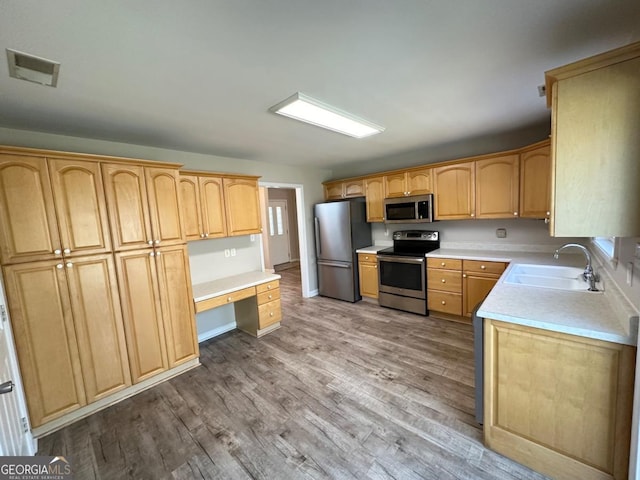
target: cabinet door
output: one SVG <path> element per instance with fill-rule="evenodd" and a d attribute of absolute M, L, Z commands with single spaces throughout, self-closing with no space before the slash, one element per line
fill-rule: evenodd
<path fill-rule="evenodd" d="M 204 228 L 202 224 L 202 213 L 199 188 L 199 177 L 194 175 L 180 175 L 180 187 L 181 203 L 185 235 L 187 241 L 193 240 L 197 240 L 204 237 Z"/>
<path fill-rule="evenodd" d="M 103 164 L 102 169 L 106 199 L 109 206 L 108 212 L 113 243 L 113 250 L 118 251 L 136 249 L 149 246 L 153 242 L 144 174 L 144 167 L 137 165 Z"/>
<path fill-rule="evenodd" d="M 473 162 L 456 164 L 434 168 L 435 220 L 457 219 L 467 219 L 475 217 L 475 166 Z"/>
<path fill-rule="evenodd" d="M 463 315 L 469 317 L 472 315 L 473 310 L 477 304 L 481 302 L 496 284 L 499 278 L 499 275 L 478 275 L 471 273 L 463 273 Z"/>
<path fill-rule="evenodd" d="M 71 294 L 71 306 L 77 336 L 79 352 L 87 400 L 90 403 L 130 386 L 131 381 L 114 263 L 112 255 L 104 254 L 70 259 L 64 263 Z"/>
<path fill-rule="evenodd" d="M 378 274 L 377 263 L 359 262 L 360 288 L 360 295 L 373 298 L 378 298 Z"/>
<path fill-rule="evenodd" d="M 410 195 L 420 195 L 430 193 L 432 193 L 432 181 L 431 168 L 424 168 L 426 169 L 414 170 L 407 172 L 407 188 Z"/>
<path fill-rule="evenodd" d="M 102 178 L 99 164 L 94 162 L 66 159 L 49 159 L 48 162 L 61 240 L 61 246 L 66 256 L 105 253 L 111 251 L 111 243 Z"/>
<path fill-rule="evenodd" d="M 36 157 L 0 154 L 0 258 L 4 264 L 56 258 L 54 251 L 60 249 L 60 245 L 53 202 L 53 198 L 45 158 Z"/>
<path fill-rule="evenodd" d="M 549 218 L 550 214 L 550 196 L 551 170 L 550 147 L 548 144 L 539 148 L 520 154 L 520 217 L 527 218 Z"/>
<path fill-rule="evenodd" d="M 203 212 L 203 220 L 205 237 L 210 238 L 224 237 L 227 236 L 226 218 L 224 204 L 224 198 L 223 179 L 220 177 L 214 177 L 204 176 L 199 178 L 199 183 L 201 203 Z"/>
<path fill-rule="evenodd" d="M 132 379 L 134 384 L 168 369 L 165 338 L 154 250 L 141 250 L 136 251 L 117 253 L 115 257 L 124 324 Z"/>
<path fill-rule="evenodd" d="M 180 206 L 179 183 L 179 173 L 177 169 L 167 168 L 145 167 L 145 172 L 153 239 L 155 245 L 173 245 L 186 243 L 186 239 L 182 225 L 182 214 Z"/>
<path fill-rule="evenodd" d="M 365 194 L 363 186 L 363 180 L 355 180 L 351 181 L 344 181 L 344 194 L 345 198 L 361 197 Z"/>
<path fill-rule="evenodd" d="M 199 353 L 195 323 L 195 316 L 189 269 L 189 261 L 186 245 L 159 248 L 156 252 L 156 261 L 161 302 L 164 330 L 166 340 L 169 369 L 197 357 Z"/>
<path fill-rule="evenodd" d="M 406 182 L 405 172 L 400 173 L 392 174 L 384 176 L 386 198 L 399 197 L 406 196 L 408 192 Z"/>
<path fill-rule="evenodd" d="M 60 259 L 4 267 L 3 271 L 14 336 L 32 427 L 37 427 L 49 421 L 78 409 L 86 403 L 76 337 L 70 306 L 69 291 L 65 275 L 65 267 Z"/>
<path fill-rule="evenodd" d="M 253 234 L 261 232 L 261 223 L 258 196 L 258 187 L 257 180 L 242 178 L 237 178 L 231 177 L 223 179 L 224 193 L 227 222 L 227 231 L 229 236 Z"/>
<path fill-rule="evenodd" d="M 366 204 L 367 222 L 384 222 L 384 200 L 385 196 L 384 191 L 384 177 L 376 177 L 365 180 L 366 200 Z"/>
<path fill-rule="evenodd" d="M 324 185 L 325 199 L 328 200 L 342 199 L 344 196 L 344 186 L 343 182 L 335 182 L 333 183 L 329 183 Z"/>
<path fill-rule="evenodd" d="M 506 156 L 476 161 L 475 170 L 476 202 L 476 218 L 513 218 L 518 216 L 519 186 L 519 155 Z"/>

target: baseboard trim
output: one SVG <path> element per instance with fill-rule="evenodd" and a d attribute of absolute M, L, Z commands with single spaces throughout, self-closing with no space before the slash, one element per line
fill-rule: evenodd
<path fill-rule="evenodd" d="M 199 358 L 195 358 L 176 367 L 161 373 L 141 382 L 72 412 L 33 429 L 32 434 L 35 439 L 37 439 L 61 429 L 77 421 L 126 399 L 163 382 L 179 375 L 200 365 Z"/>
<path fill-rule="evenodd" d="M 309 294 L 307 298 L 308 298 L 320 295 L 319 294 L 319 290 L 317 289 L 309 291 Z"/>
<path fill-rule="evenodd" d="M 221 326 L 214 329 L 203 332 L 198 335 L 198 342 L 200 343 L 207 340 L 223 334 L 228 332 L 237 328 L 236 322 L 234 321 Z"/>

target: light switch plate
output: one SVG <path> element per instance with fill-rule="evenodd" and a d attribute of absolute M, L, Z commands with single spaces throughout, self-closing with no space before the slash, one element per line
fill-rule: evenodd
<path fill-rule="evenodd" d="M 226 258 L 230 257 L 231 253 L 230 255 L 230 251 L 229 249 L 225 249 L 224 252 L 225 257 L 228 257 Z"/>

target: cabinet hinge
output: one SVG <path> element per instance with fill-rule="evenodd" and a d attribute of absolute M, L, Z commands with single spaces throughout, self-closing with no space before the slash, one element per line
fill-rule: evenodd
<path fill-rule="evenodd" d="M 4 305 L 0 305 L 0 316 L 3 322 L 6 322 L 7 320 L 7 316 L 6 309 Z"/>
<path fill-rule="evenodd" d="M 26 417 L 21 417 L 22 426 L 23 430 L 23 433 L 28 433 L 29 431 L 29 426 L 28 421 Z"/>

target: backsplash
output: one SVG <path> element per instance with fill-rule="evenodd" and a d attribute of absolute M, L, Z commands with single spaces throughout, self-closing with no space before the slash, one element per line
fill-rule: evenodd
<path fill-rule="evenodd" d="M 621 238 L 619 243 L 618 262 L 612 262 L 604 260 L 595 246 L 596 245 L 589 245 L 590 250 L 596 252 L 598 259 L 616 283 L 621 291 L 635 308 L 640 311 L 640 259 L 635 258 L 635 252 L 636 244 L 640 241 L 640 237 L 635 237 L 631 238 Z M 629 263 L 633 264 L 633 272 L 631 281 L 631 285 L 627 285 L 627 269 Z"/>

